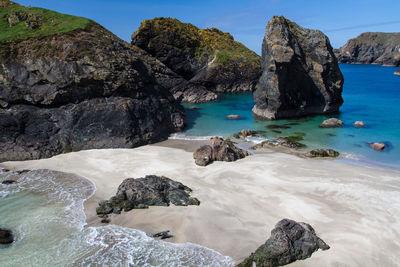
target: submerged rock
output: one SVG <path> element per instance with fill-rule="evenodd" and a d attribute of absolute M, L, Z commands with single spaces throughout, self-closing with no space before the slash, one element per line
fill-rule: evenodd
<path fill-rule="evenodd" d="M 97 214 L 101 215 L 113 213 L 119 214 L 121 210 L 128 211 L 134 209 L 140 209 L 147 208 L 150 206 L 169 206 L 171 203 L 177 206 L 200 205 L 200 201 L 198 199 L 190 197 L 191 189 L 181 183 L 162 176 L 149 175 L 142 178 L 128 178 L 123 181 L 118 188 L 117 194 L 109 200 L 100 201 L 99 206 L 96 210 Z"/>
<path fill-rule="evenodd" d="M 226 119 L 233 120 L 243 119 L 244 117 L 237 115 L 234 114 L 226 116 Z"/>
<path fill-rule="evenodd" d="M 14 242 L 14 237 L 12 231 L 8 229 L 0 228 L 0 244 L 9 244 L 13 242 Z"/>
<path fill-rule="evenodd" d="M 335 128 L 342 127 L 344 125 L 343 121 L 340 120 L 335 118 L 331 118 L 322 122 L 319 127 L 324 128 Z"/>
<path fill-rule="evenodd" d="M 260 143 L 252 147 L 251 148 L 251 149 L 256 150 L 265 147 L 284 147 L 292 149 L 298 149 L 306 147 L 307 146 L 303 144 L 298 141 L 304 140 L 302 136 L 282 136 L 275 139 L 267 140 Z"/>
<path fill-rule="evenodd" d="M 3 30 L 9 38 L 0 42 L 0 161 L 46 158 L 60 153 L 97 148 L 130 148 L 167 138 L 170 133 L 182 130 L 185 124 L 184 110 L 163 85 L 181 79 L 159 61 L 140 49 L 120 39 L 98 24 L 88 19 L 64 15 L 56 12 L 25 7 L 19 6 L 18 10 L 27 14 L 35 12 L 45 30 L 33 30 L 28 27 L 17 31 L 7 27 Z M 0 18 L 6 23 L 7 16 Z"/>
<path fill-rule="evenodd" d="M 349 40 L 344 46 L 334 51 L 340 63 L 363 64 L 377 64 L 395 66 L 400 66 L 400 33 L 367 32 L 361 34 L 357 37 Z"/>
<path fill-rule="evenodd" d="M 356 121 L 355 123 L 354 121 L 354 126 L 358 128 L 361 128 L 365 126 L 365 123 L 361 121 Z"/>
<path fill-rule="evenodd" d="M 311 30 L 301 27 L 282 16 L 274 16 L 267 25 L 262 48 L 262 62 L 263 72 L 254 95 L 255 105 L 252 112 L 258 117 L 270 119 L 305 116 L 309 114 L 325 114 L 337 112 L 343 103 L 342 95 L 343 77 L 329 41 L 328 37 L 318 30 Z"/>
<path fill-rule="evenodd" d="M 313 253 L 319 249 L 326 250 L 330 248 L 324 241 L 317 236 L 314 229 L 309 224 L 301 222 L 300 223 L 287 219 L 283 219 L 277 223 L 275 227 L 271 232 L 271 237 L 253 253 L 241 263 L 237 267 L 251 267 L 255 266 L 260 267 L 272 267 L 286 265 L 295 261 L 309 258 Z"/>
<path fill-rule="evenodd" d="M 369 143 L 370 147 L 374 149 L 379 151 L 383 151 L 385 149 L 386 145 L 385 143 Z"/>
<path fill-rule="evenodd" d="M 238 160 L 243 158 L 249 155 L 248 152 L 237 147 L 229 140 L 225 140 L 219 137 L 212 137 L 210 145 L 205 145 L 201 147 L 194 152 L 193 157 L 195 159 L 195 163 L 200 166 L 205 166 L 215 161 L 225 161 L 230 162 Z"/>
<path fill-rule="evenodd" d="M 183 86 L 171 85 L 170 89 L 175 97 L 184 96 L 180 99 L 185 102 L 203 102 L 213 100 L 217 93 L 252 92 L 261 74 L 261 65 L 259 56 L 234 39 L 229 33 L 225 33 L 215 28 L 205 29 L 200 29 L 189 23 L 183 23 L 173 18 L 156 18 L 149 20 L 144 20 L 139 28 L 132 36 L 132 43 L 151 54 L 188 82 Z"/>
<path fill-rule="evenodd" d="M 233 137 L 238 139 L 241 138 L 245 138 L 249 136 L 253 136 L 257 134 L 258 132 L 253 130 L 245 129 L 244 129 L 239 132 L 233 135 Z"/>
<path fill-rule="evenodd" d="M 314 158 L 317 157 L 328 157 L 333 158 L 338 157 L 340 153 L 332 149 L 315 149 L 310 151 L 305 154 L 306 157 Z"/>

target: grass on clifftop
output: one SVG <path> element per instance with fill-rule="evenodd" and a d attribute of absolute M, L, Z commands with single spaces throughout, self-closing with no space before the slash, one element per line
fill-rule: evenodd
<path fill-rule="evenodd" d="M 57 34 L 64 34 L 80 30 L 86 29 L 93 23 L 90 19 L 62 14 L 57 12 L 35 7 L 25 7 L 6 0 L 0 0 L 0 42 L 17 41 L 34 37 L 36 38 L 40 38 Z"/>

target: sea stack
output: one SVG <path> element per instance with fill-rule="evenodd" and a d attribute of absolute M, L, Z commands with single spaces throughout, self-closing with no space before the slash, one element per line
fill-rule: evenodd
<path fill-rule="evenodd" d="M 172 86 L 170 90 L 176 98 L 184 102 L 205 102 L 215 100 L 211 98 L 219 93 L 253 92 L 261 73 L 261 60 L 257 54 L 235 40 L 231 34 L 223 32 L 216 28 L 200 29 L 189 23 L 185 23 L 173 18 L 154 18 L 154 19 L 142 21 L 140 28 L 132 35 L 132 43 L 154 56 L 188 82 L 185 86 Z"/>
<path fill-rule="evenodd" d="M 252 112 L 258 117 L 268 119 L 276 119 L 292 117 L 298 117 L 315 114 L 325 114 L 338 112 L 340 107 L 343 103 L 342 95 L 343 77 L 327 36 L 320 31 L 303 28 L 282 16 L 274 16 L 267 25 L 262 48 L 262 61 L 263 73 L 254 93 L 255 105 Z"/>

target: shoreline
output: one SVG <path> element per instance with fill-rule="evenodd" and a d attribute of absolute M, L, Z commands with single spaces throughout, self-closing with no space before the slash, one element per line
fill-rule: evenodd
<path fill-rule="evenodd" d="M 118 186 L 127 177 L 139 178 L 149 174 L 163 175 L 178 181 L 193 189 L 192 196 L 197 197 L 201 202 L 200 206 L 178 207 L 151 207 L 145 210 L 133 210 L 129 212 L 111 216 L 111 223 L 141 230 L 149 235 L 169 229 L 174 237 L 165 241 L 176 243 L 193 243 L 213 249 L 232 258 L 238 263 L 265 242 L 275 224 L 282 218 L 289 218 L 311 224 L 321 238 L 331 246 L 330 250 L 322 252 L 318 250 L 310 259 L 293 263 L 291 266 L 313 266 L 342 264 L 371 266 L 377 263 L 390 266 L 400 258 L 396 252 L 400 247 L 397 241 L 400 236 L 400 201 L 397 196 L 400 189 L 400 172 L 368 167 L 357 166 L 332 160 L 305 159 L 271 150 L 255 154 L 235 162 L 216 162 L 206 167 L 200 167 L 195 165 L 190 151 L 198 147 L 203 141 L 168 140 L 163 142 L 132 149 L 115 149 L 89 150 L 59 155 L 49 159 L 20 162 L 2 162 L 0 166 L 11 169 L 37 169 L 44 168 L 78 174 L 92 181 L 96 186 L 96 193 L 84 203 L 87 226 L 103 225 L 95 212 L 98 201 L 109 198 L 115 194 Z M 381 224 L 385 225 L 385 229 L 381 229 Z"/>

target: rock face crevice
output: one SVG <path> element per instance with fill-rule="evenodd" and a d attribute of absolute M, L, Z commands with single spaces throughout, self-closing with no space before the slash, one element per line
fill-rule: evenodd
<path fill-rule="evenodd" d="M 355 38 L 351 39 L 342 47 L 338 49 L 335 49 L 335 53 L 340 63 L 359 64 L 377 64 L 391 66 L 400 66 L 400 33 L 367 32 L 365 32 Z"/>
<path fill-rule="evenodd" d="M 176 19 L 170 18 L 157 18 L 143 21 L 140 27 L 132 36 L 132 43 L 146 51 L 158 59 L 184 79 L 187 83 L 171 86 L 170 90 L 176 98 L 184 102 L 204 102 L 217 99 L 218 93 L 227 93 L 250 92 L 254 91 L 258 79 L 261 73 L 260 57 L 240 43 L 235 41 L 229 33 L 225 33 L 215 28 L 207 29 L 200 29 L 189 23 L 183 23 Z"/>
<path fill-rule="evenodd" d="M 262 52 L 262 63 L 263 73 L 254 93 L 255 105 L 252 112 L 260 118 L 273 119 L 304 116 L 311 114 L 322 114 L 338 112 L 339 108 L 343 102 L 342 96 L 343 78 L 328 38 L 322 32 L 303 28 L 283 17 L 279 16 L 271 19 L 266 28 L 266 33 L 264 37 Z"/>
<path fill-rule="evenodd" d="M 146 144 L 165 138 L 172 132 L 183 130 L 185 123 L 184 110 L 165 87 L 165 83 L 180 83 L 184 81 L 159 61 L 139 48 L 123 41 L 95 22 L 89 22 L 85 29 L 79 29 L 66 33 L 43 36 L 35 35 L 41 33 L 41 27 L 47 27 L 46 17 L 39 12 L 40 25 L 38 29 L 27 28 L 27 38 L 0 40 L 0 161 L 13 160 L 23 160 L 43 158 L 66 152 L 98 148 L 128 148 Z M 70 17 L 65 23 L 65 27 L 81 18 Z M 52 16 L 63 21 L 63 15 L 53 11 Z M 25 8 L 27 13 L 32 12 L 30 8 Z"/>

